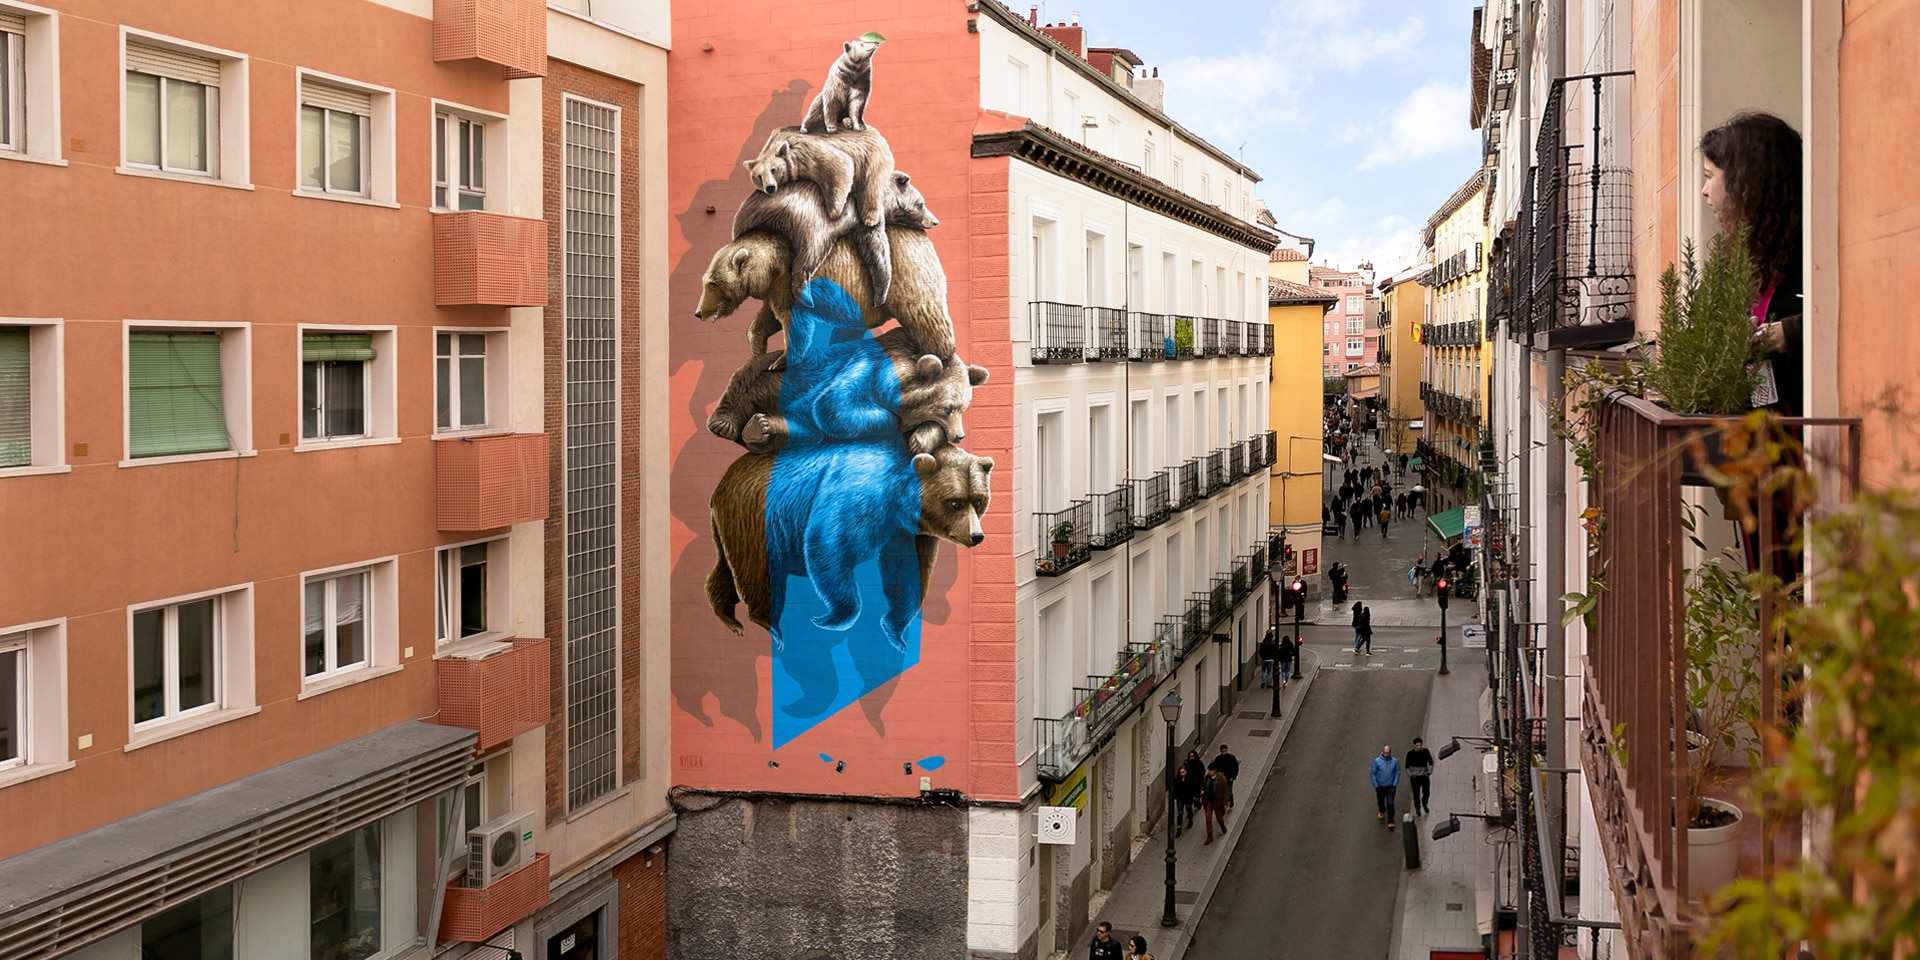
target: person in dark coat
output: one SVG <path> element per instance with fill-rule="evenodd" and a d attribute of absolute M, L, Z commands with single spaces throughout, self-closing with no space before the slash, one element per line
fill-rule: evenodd
<path fill-rule="evenodd" d="M 1279 656 L 1280 644 L 1271 634 L 1262 640 L 1258 647 L 1258 654 L 1261 665 L 1261 688 L 1271 688 L 1276 681 L 1275 673 Z"/>
<path fill-rule="evenodd" d="M 1360 602 L 1356 600 L 1353 610 L 1353 624 L 1355 631 L 1354 653 L 1360 653 L 1364 645 L 1366 656 L 1373 656 L 1371 649 L 1372 630 L 1370 609 Z"/>
<path fill-rule="evenodd" d="M 1112 924 L 1103 920 L 1096 927 L 1095 934 L 1090 946 L 1089 960 L 1124 960 L 1122 944 L 1112 936 Z"/>
<path fill-rule="evenodd" d="M 1287 686 L 1293 671 L 1293 667 L 1298 655 L 1298 645 L 1292 635 L 1284 635 L 1279 644 L 1278 658 L 1279 672 L 1279 682 L 1283 688 Z"/>
<path fill-rule="evenodd" d="M 1191 828 L 1191 823 L 1201 798 L 1202 781 L 1206 772 L 1205 766 L 1195 751 L 1190 750 L 1181 768 L 1189 787 L 1187 801 L 1183 807 L 1185 828 Z"/>
<path fill-rule="evenodd" d="M 1233 785 L 1237 780 L 1240 767 L 1237 757 L 1230 752 L 1228 746 L 1224 743 L 1220 745 L 1218 754 L 1208 767 L 1209 770 L 1221 773 L 1226 776 L 1228 782 L 1227 801 L 1227 807 L 1231 808 L 1233 804 Z"/>
<path fill-rule="evenodd" d="M 1217 822 L 1223 836 L 1226 828 L 1225 817 L 1230 801 L 1230 783 L 1223 773 L 1216 771 L 1208 771 L 1203 780 L 1201 801 L 1204 808 L 1204 817 L 1206 832 L 1205 845 L 1214 842 L 1214 829 Z"/>
<path fill-rule="evenodd" d="M 1417 815 L 1426 815 L 1430 813 L 1430 780 L 1434 767 L 1434 757 L 1425 747 L 1422 739 L 1417 737 L 1413 741 L 1413 748 L 1406 754 L 1404 768 L 1410 782 L 1413 812 Z"/>

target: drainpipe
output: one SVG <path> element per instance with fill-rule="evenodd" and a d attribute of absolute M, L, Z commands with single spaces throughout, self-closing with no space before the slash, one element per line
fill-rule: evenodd
<path fill-rule="evenodd" d="M 1525 565 L 1524 589 L 1510 591 L 1520 600 L 1520 610 L 1517 619 L 1521 628 L 1508 646 L 1506 661 L 1510 669 L 1517 663 L 1517 647 L 1533 621 L 1531 594 L 1535 585 L 1531 570 L 1534 514 L 1532 499 L 1532 454 L 1534 450 L 1531 382 L 1532 348 L 1515 349 L 1514 374 L 1517 380 L 1519 452 L 1518 482 L 1519 532 L 1518 560 Z M 1536 0 L 1517 0 L 1517 46 L 1514 112 L 1516 123 L 1517 168 L 1522 178 L 1531 178 L 1533 129 L 1531 110 L 1533 17 Z M 1531 949 L 1530 913 L 1516 896 L 1516 948 L 1525 952 Z M 1506 706 L 1511 715 L 1517 713 L 1519 704 L 1509 702 Z M 1524 884 L 1516 884 L 1516 892 L 1524 896 Z M 1513 684 L 1512 677 L 1506 677 L 1502 684 Z M 1530 256 L 1532 252 L 1522 250 L 1519 256 Z"/>
<path fill-rule="evenodd" d="M 1567 592 L 1565 567 L 1567 542 L 1566 445 L 1552 442 L 1546 448 L 1546 493 L 1547 497 L 1545 577 L 1549 609 L 1557 610 L 1556 600 Z M 1558 612 L 1546 618 L 1545 684 L 1545 716 L 1548 722 L 1547 765 L 1553 768 L 1565 768 L 1566 710 L 1565 698 L 1566 631 Z M 1547 0 L 1548 27 L 1546 59 L 1548 76 L 1556 80 L 1565 74 L 1566 23 L 1565 0 Z M 1564 410 L 1565 348 L 1549 350 L 1546 359 L 1547 401 L 1553 411 Z M 1590 163 L 1596 163 L 1597 142 L 1588 149 Z M 1541 162 L 1561 163 L 1561 156 L 1541 157 Z"/>

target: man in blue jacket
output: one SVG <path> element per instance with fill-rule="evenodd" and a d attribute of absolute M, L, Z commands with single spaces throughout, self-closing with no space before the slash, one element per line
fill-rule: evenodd
<path fill-rule="evenodd" d="M 1390 745 L 1385 745 L 1378 756 L 1372 759 L 1370 770 L 1370 781 L 1375 790 L 1378 809 L 1377 819 L 1384 821 L 1388 829 L 1394 829 L 1395 794 L 1400 778 L 1401 769 L 1398 760 L 1393 757 Z"/>

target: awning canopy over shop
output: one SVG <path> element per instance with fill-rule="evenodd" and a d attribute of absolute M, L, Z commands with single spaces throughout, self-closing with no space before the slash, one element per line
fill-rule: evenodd
<path fill-rule="evenodd" d="M 409 720 L 0 861 L 0 957 L 31 957 L 65 952 L 155 915 L 335 837 L 458 787 L 470 767 L 476 731 Z"/>
<path fill-rule="evenodd" d="M 1464 529 L 1464 508 L 1454 508 L 1443 512 L 1429 516 L 1427 520 L 1427 526 L 1433 533 L 1444 541 L 1461 537 Z"/>

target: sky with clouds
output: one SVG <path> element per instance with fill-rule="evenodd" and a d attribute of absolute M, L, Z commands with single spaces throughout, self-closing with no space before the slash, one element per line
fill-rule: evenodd
<path fill-rule="evenodd" d="M 1204 4 L 1141 0 L 1055 0 L 1042 8 L 1042 20 L 1065 21 L 1077 11 L 1091 46 L 1124 46 L 1161 70 L 1169 116 L 1245 162 L 1264 177 L 1259 193 L 1284 230 L 1316 238 L 1315 260 L 1347 267 L 1368 258 L 1383 275 L 1412 261 L 1424 221 L 1479 165 L 1480 138 L 1467 119 L 1472 0 L 1212 0 Z"/>

